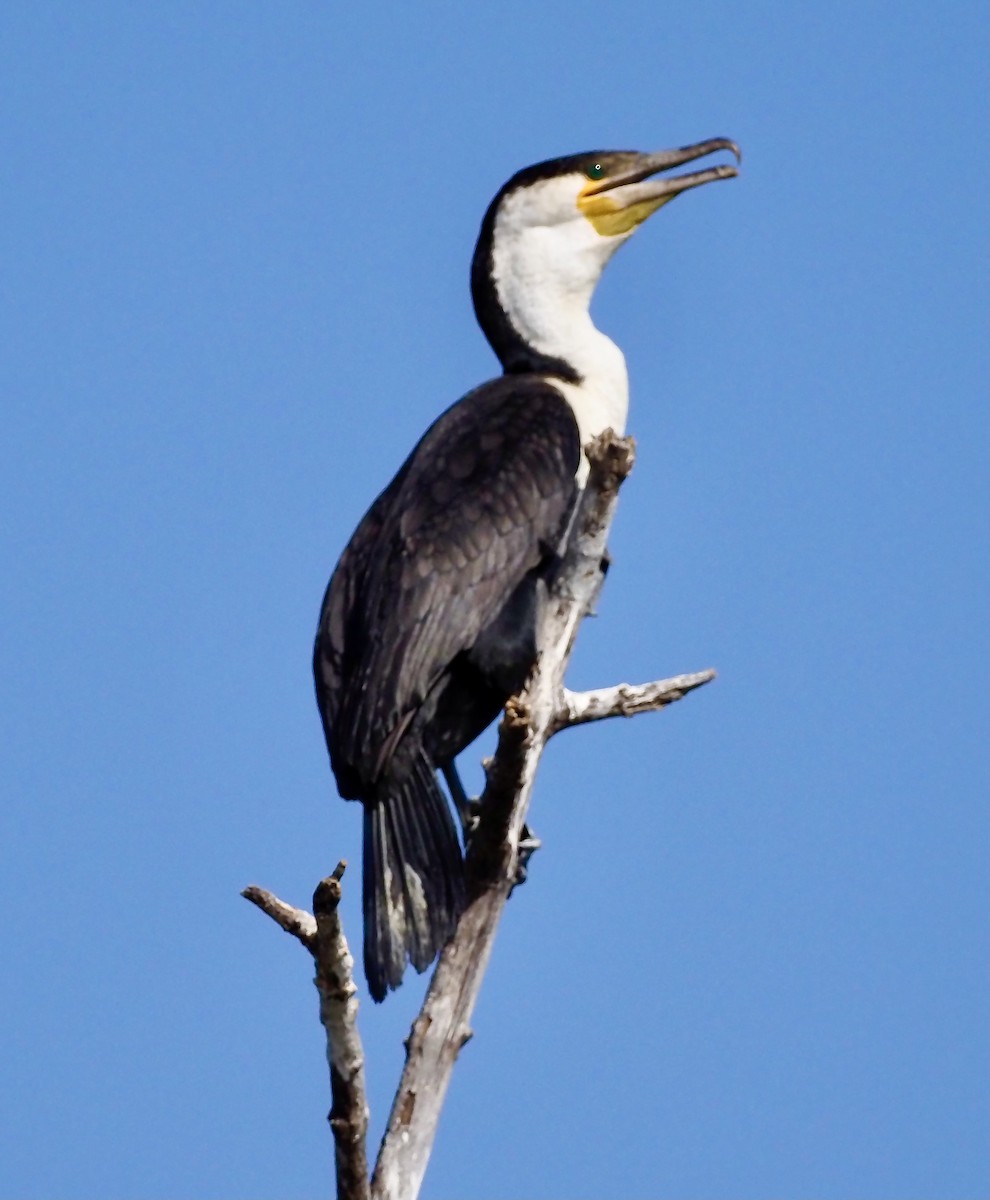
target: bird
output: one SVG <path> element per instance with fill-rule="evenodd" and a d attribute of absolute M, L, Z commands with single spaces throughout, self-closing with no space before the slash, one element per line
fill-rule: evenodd
<path fill-rule="evenodd" d="M 487 728 L 524 683 L 536 659 L 538 615 L 589 469 L 584 447 L 606 428 L 624 434 L 628 404 L 627 369 L 620 348 L 594 325 L 588 307 L 607 261 L 650 215 L 684 191 L 738 174 L 736 164 L 724 161 L 681 174 L 664 173 L 721 151 L 742 161 L 735 141 L 714 138 L 661 152 L 594 151 L 550 159 L 516 172 L 495 195 L 482 220 L 469 278 L 476 320 L 503 368 L 501 375 L 468 392 L 435 420 L 361 520 L 336 565 L 323 599 L 312 657 L 316 696 L 338 794 L 363 804 L 363 868 L 364 964 L 369 993 L 378 1003 L 401 984 L 408 963 L 422 973 L 446 944 L 465 905 L 464 856 L 450 803 L 437 775 L 443 775 L 454 800 L 463 799 L 454 759 Z"/>

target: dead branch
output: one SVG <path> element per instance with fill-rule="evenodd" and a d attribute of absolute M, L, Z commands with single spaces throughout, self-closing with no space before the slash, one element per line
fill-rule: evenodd
<path fill-rule="evenodd" d="M 717 676 L 713 668 L 701 672 L 680 675 L 639 685 L 621 684 L 606 688 L 577 692 L 562 688 L 551 732 L 555 733 L 573 726 L 615 717 L 630 717 L 641 713 L 661 710 L 680 699 L 689 692 L 713 680 Z"/>
<path fill-rule="evenodd" d="M 548 740 L 562 729 L 596 720 L 661 709 L 715 677 L 711 670 L 640 685 L 624 684 L 579 694 L 564 688 L 563 680 L 580 622 L 592 609 L 601 584 L 607 537 L 620 487 L 633 465 L 634 443 L 607 431 L 587 447 L 591 470 L 538 631 L 539 658 L 523 691 L 506 705 L 495 755 L 487 767 L 479 820 L 467 855 L 468 904 L 449 943 L 442 951 L 425 999 L 406 1044 L 407 1056 L 369 1189 L 365 1145 L 368 1115 L 364 1084 L 364 1062 L 356 1025 L 357 1002 L 352 963 L 336 912 L 342 866 L 316 890 L 313 917 L 254 887 L 243 893 L 306 946 L 315 957 L 333 1092 L 331 1119 L 336 1144 L 338 1200 L 415 1200 L 422 1184 L 455 1060 L 472 1033 L 470 1022 L 506 900 L 519 877 L 521 839 L 539 761 Z"/>
<path fill-rule="evenodd" d="M 316 984 L 320 998 L 320 1018 L 326 1032 L 327 1056 L 331 1079 L 332 1103 L 329 1119 L 335 1141 L 337 1196 L 349 1200 L 366 1200 L 370 1196 L 366 1141 L 369 1113 L 365 1086 L 364 1053 L 357 1026 L 358 998 L 353 976 L 354 964 L 337 912 L 341 894 L 340 880 L 345 864 L 341 863 L 333 874 L 318 885 L 313 900 L 316 929 Z"/>
<path fill-rule="evenodd" d="M 588 447 L 591 470 L 560 571 L 548 602 L 538 637 L 540 657 L 522 694 L 508 703 L 481 802 L 481 820 L 468 852 L 469 903 L 451 940 L 442 953 L 422 1009 L 407 1043 L 407 1058 L 372 1181 L 374 1200 L 414 1200 L 422 1183 L 454 1062 L 471 1033 L 470 1021 L 504 905 L 516 881 L 519 864 L 519 845 L 539 761 L 547 741 L 561 725 L 563 679 L 580 622 L 593 605 L 600 586 L 608 530 L 614 513 L 619 488 L 633 465 L 634 443 L 608 431 Z M 593 711 L 590 699 L 583 708 L 575 702 L 575 711 Z M 603 717 L 605 702 L 598 703 Z"/>
<path fill-rule="evenodd" d="M 314 915 L 285 903 L 268 891 L 255 887 L 244 888 L 242 895 L 263 910 L 312 953 L 316 966 L 315 982 L 320 998 L 320 1019 L 326 1034 L 326 1051 L 331 1083 L 332 1106 L 328 1117 L 334 1137 L 337 1193 L 338 1200 L 366 1200 L 370 1197 L 366 1142 L 369 1113 L 366 1093 L 363 1049 L 357 1026 L 358 998 L 353 976 L 354 963 L 340 921 L 338 908 L 346 863 L 340 862 L 333 873 L 318 884 L 313 899 Z"/>
<path fill-rule="evenodd" d="M 253 903 L 274 920 L 281 928 L 295 937 L 311 952 L 315 954 L 316 932 L 316 922 L 311 913 L 287 904 L 272 893 L 262 888 L 252 885 L 242 890 L 241 895 Z"/>

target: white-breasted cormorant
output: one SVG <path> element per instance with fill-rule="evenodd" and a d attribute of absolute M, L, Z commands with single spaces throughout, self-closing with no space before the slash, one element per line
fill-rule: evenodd
<path fill-rule="evenodd" d="M 435 421 L 357 527 L 332 576 L 323 603 L 314 651 L 316 693 L 339 794 L 364 806 L 364 960 L 370 993 L 376 1001 L 401 983 L 407 959 L 421 972 L 431 963 L 451 933 L 464 903 L 463 857 L 449 803 L 436 776 L 493 721 L 509 697 L 521 688 L 536 656 L 536 614 L 588 467 L 581 447 L 606 428 L 623 433 L 629 396 L 623 353 L 593 324 L 588 308 L 601 272 L 612 255 L 650 214 L 684 190 L 736 174 L 734 165 L 719 165 L 678 176 L 657 174 L 723 149 L 739 157 L 734 142 L 721 138 L 659 153 L 599 151 L 550 160 L 519 172 L 498 192 L 483 220 L 470 274 L 477 321 L 502 364 L 503 375 L 469 392 Z"/>

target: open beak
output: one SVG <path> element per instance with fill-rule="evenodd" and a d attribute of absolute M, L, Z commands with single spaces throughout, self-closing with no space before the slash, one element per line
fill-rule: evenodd
<path fill-rule="evenodd" d="M 721 164 L 693 172 L 657 179 L 651 178 L 660 172 L 686 164 L 721 150 L 729 151 L 739 164 L 742 152 L 734 141 L 724 138 L 714 138 L 687 147 L 638 155 L 630 166 L 596 181 L 589 182 L 581 191 L 578 203 L 585 215 L 603 235 L 627 233 L 663 204 L 682 192 L 709 182 L 735 177 L 738 173 L 737 165 Z"/>
<path fill-rule="evenodd" d="M 682 148 L 641 155 L 638 162 L 629 169 L 591 183 L 583 189 L 583 196 L 591 196 L 619 188 L 626 189 L 647 180 L 640 188 L 623 192 L 623 199 L 628 196 L 631 203 L 656 197 L 672 195 L 707 182 L 733 177 L 738 174 L 737 166 L 722 164 L 699 171 L 657 180 L 649 179 L 660 172 L 683 165 L 721 150 L 732 152 L 737 164 L 741 162 L 741 151 L 733 140 L 722 138 L 715 138 Z"/>

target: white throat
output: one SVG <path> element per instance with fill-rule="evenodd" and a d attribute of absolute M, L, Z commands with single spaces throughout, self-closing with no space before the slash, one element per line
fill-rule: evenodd
<path fill-rule="evenodd" d="M 628 408 L 628 380 L 624 356 L 617 346 L 594 325 L 589 311 L 592 295 L 605 264 L 625 237 L 602 237 L 570 203 L 573 219 L 536 225 L 533 220 L 533 196 L 507 196 L 496 217 L 492 251 L 493 279 L 500 304 L 518 334 L 541 355 L 564 361 L 581 378 L 578 384 L 550 376 L 573 408 L 583 447 L 606 428 L 624 433 Z M 584 455 L 579 475 L 582 483 L 588 469 Z M 558 212 L 557 197 L 547 196 Z"/>

